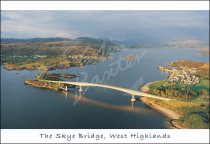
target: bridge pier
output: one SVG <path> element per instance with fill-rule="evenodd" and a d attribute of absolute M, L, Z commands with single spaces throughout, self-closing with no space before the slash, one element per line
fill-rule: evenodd
<path fill-rule="evenodd" d="M 83 92 L 81 91 L 79 91 L 79 97 L 82 97 L 83 96 Z"/>
<path fill-rule="evenodd" d="M 68 91 L 68 87 L 66 85 L 65 87 L 65 91 L 67 92 Z"/>
<path fill-rule="evenodd" d="M 82 86 L 80 84 L 79 88 L 80 86 L 79 91 L 80 92 L 84 91 L 82 90 Z"/>
<path fill-rule="evenodd" d="M 131 102 L 135 102 L 136 100 L 134 95 L 132 94 Z"/>

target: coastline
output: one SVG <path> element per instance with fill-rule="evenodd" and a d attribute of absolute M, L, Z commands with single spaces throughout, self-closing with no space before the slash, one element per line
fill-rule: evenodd
<path fill-rule="evenodd" d="M 143 103 L 155 110 L 165 115 L 167 118 L 166 123 L 167 121 L 166 125 L 170 128 L 175 129 L 180 129 L 184 128 L 182 127 L 175 122 L 175 120 L 179 119 L 181 116 L 181 115 L 177 113 L 172 110 L 162 107 L 159 105 L 155 104 L 150 101 L 149 101 L 143 97 L 141 99 Z M 152 82 L 151 82 L 144 84 L 139 87 L 139 90 L 143 92 L 147 92 L 149 90 L 149 86 L 153 83 L 158 81 L 154 81 Z"/>

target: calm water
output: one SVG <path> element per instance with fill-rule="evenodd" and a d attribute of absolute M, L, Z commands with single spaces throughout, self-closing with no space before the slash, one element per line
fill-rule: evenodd
<path fill-rule="evenodd" d="M 1 120 L 2 128 L 74 128 L 137 128 L 139 129 L 143 128 L 147 129 L 151 128 L 156 129 L 167 128 L 165 124 L 166 117 L 150 108 L 141 102 L 135 102 L 133 105 L 130 101 L 130 95 L 121 92 L 103 88 L 91 87 L 84 89 L 84 93 L 81 97 L 75 89 L 70 89 L 71 93 L 66 94 L 43 89 L 35 88 L 25 85 L 23 81 L 34 78 L 35 74 L 40 73 L 39 71 L 7 71 L 1 67 Z M 160 65 L 165 66 L 168 62 L 180 59 L 185 59 L 201 61 L 208 61 L 208 56 L 197 55 L 198 51 L 190 49 L 161 49 L 157 48 L 155 49 L 123 50 L 119 53 L 114 55 L 112 59 L 95 65 L 90 65 L 83 67 L 75 67 L 65 70 L 56 70 L 52 72 L 58 72 L 80 74 L 80 78 L 70 79 L 73 81 L 78 81 L 95 82 L 128 88 L 137 90 L 140 84 L 152 81 L 166 78 L 168 74 L 157 71 L 157 66 Z M 121 58 L 129 54 L 135 55 L 139 58 L 133 62 L 127 63 L 121 60 Z"/>

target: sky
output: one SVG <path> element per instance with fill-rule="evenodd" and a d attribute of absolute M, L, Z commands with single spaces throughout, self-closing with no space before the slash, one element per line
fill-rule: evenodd
<path fill-rule="evenodd" d="M 104 38 L 113 40 L 138 39 L 149 39 L 154 40 L 158 39 L 162 40 L 165 39 L 169 40 L 192 39 L 198 39 L 209 40 L 209 11 L 131 11 L 119 11 L 114 11 L 1 11 L 1 38 L 24 38 L 47 37 L 62 37 L 69 38 L 84 37 Z"/>

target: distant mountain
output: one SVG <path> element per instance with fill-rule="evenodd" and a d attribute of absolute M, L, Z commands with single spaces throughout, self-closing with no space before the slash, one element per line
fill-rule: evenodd
<path fill-rule="evenodd" d="M 57 37 L 53 37 L 49 38 L 38 38 L 24 39 L 6 38 L 1 38 L 1 43 L 33 43 L 40 42 L 38 43 L 49 42 L 66 42 L 65 45 L 73 45 L 77 44 L 78 45 L 80 44 L 88 46 L 93 48 L 96 49 L 110 48 L 119 47 L 119 45 L 123 45 L 128 48 L 140 48 L 144 47 L 144 48 L 157 46 L 161 44 L 160 43 L 156 41 L 152 41 L 144 39 L 140 39 L 136 38 L 137 39 L 118 40 L 114 40 L 100 39 L 88 37 L 79 37 L 73 40 L 73 39 Z"/>
<path fill-rule="evenodd" d="M 169 47 L 182 48 L 202 48 L 209 47 L 209 42 L 196 39 L 189 39 L 185 40 L 173 41 L 167 43 L 166 45 Z"/>
<path fill-rule="evenodd" d="M 84 42 L 95 42 L 100 43 L 104 41 L 102 39 L 98 39 L 89 37 L 78 37 L 76 40 Z"/>
<path fill-rule="evenodd" d="M 91 44 L 100 45 L 100 46 L 104 44 L 105 45 L 112 46 L 116 46 L 117 44 L 109 40 L 103 39 L 99 39 L 88 37 L 80 37 L 75 40 L 77 40 L 81 42 L 88 43 L 86 44 Z"/>
<path fill-rule="evenodd" d="M 94 48 L 92 49 L 96 49 L 100 51 L 99 54 L 100 55 L 107 55 L 109 53 L 114 53 L 120 50 L 118 49 L 120 48 L 119 45 L 109 40 L 103 39 L 98 39 L 87 37 L 80 37 L 75 40 L 82 42 L 80 43 L 83 43 L 88 46 Z"/>
<path fill-rule="evenodd" d="M 7 56 L 23 56 L 44 55 L 49 56 L 70 55 L 78 55 L 82 54 L 87 55 L 108 55 L 111 53 L 117 52 L 119 47 L 118 45 L 108 40 L 97 39 L 93 38 L 85 37 L 78 38 L 74 40 L 65 38 L 61 38 L 57 37 L 55 38 L 41 38 L 23 39 L 3 38 L 1 38 L 1 54 Z"/>
<path fill-rule="evenodd" d="M 102 45 L 104 43 L 107 45 L 111 46 L 115 46 L 118 45 L 114 43 L 109 40 L 98 39 L 89 37 L 81 37 L 77 38 L 74 40 L 67 38 L 55 37 L 51 37 L 49 38 L 37 38 L 25 39 L 9 38 L 1 38 L 1 43 L 9 43 L 24 42 L 52 42 L 59 41 L 57 42 L 62 41 L 76 41 L 88 44 Z"/>
<path fill-rule="evenodd" d="M 67 39 L 67 41 L 71 39 L 56 37 L 55 38 L 53 37 L 51 38 L 38 38 L 24 39 L 9 38 L 1 38 L 1 43 L 5 43 L 5 42 L 9 43 L 22 42 L 47 42 L 62 41 L 66 41 Z"/>

